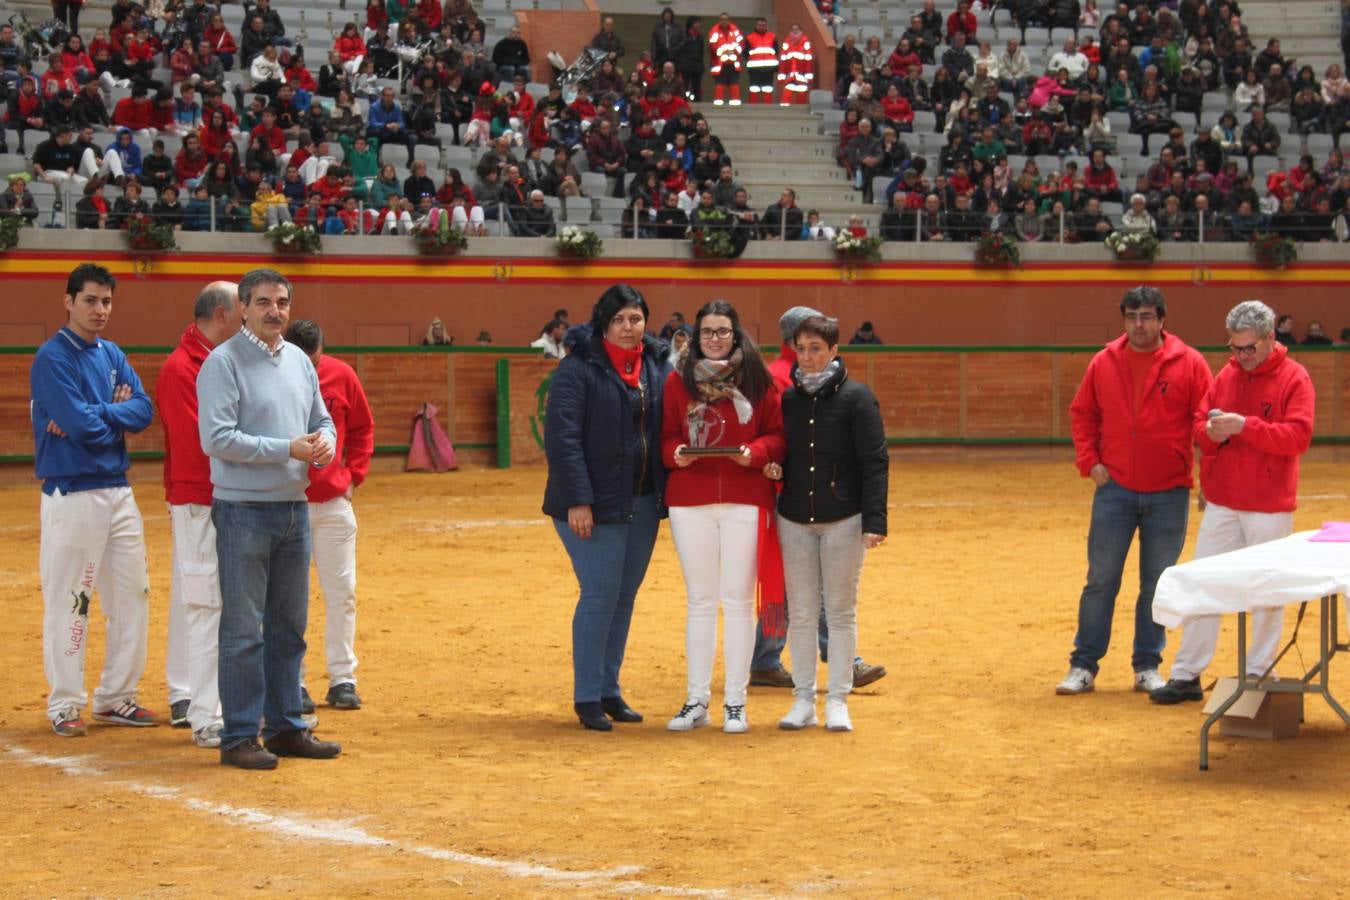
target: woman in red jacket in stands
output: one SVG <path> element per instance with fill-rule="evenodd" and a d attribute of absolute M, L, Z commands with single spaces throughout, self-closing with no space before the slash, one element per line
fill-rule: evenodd
<path fill-rule="evenodd" d="M 666 381 L 663 402 L 661 453 L 670 472 L 666 491 L 672 534 L 687 588 L 686 648 L 688 671 L 687 700 L 667 728 L 683 732 L 707 725 L 719 606 L 723 609 L 725 685 L 723 731 L 743 734 L 748 728 L 745 705 L 756 626 L 756 581 L 761 582 L 764 603 L 777 603 L 778 622 L 782 622 L 782 569 L 773 528 L 775 489 L 761 470 L 771 462 L 782 462 L 786 453 L 779 394 L 752 340 L 743 331 L 736 310 L 725 300 L 712 300 L 700 309 L 693 322 L 694 337 Z M 722 449 L 727 455 L 699 456 L 689 450 Z"/>
<path fill-rule="evenodd" d="M 188 134 L 184 139 L 182 147 L 175 159 L 175 170 L 176 176 L 181 184 L 190 188 L 195 188 L 202 180 L 210 161 L 202 146 L 197 134 Z"/>

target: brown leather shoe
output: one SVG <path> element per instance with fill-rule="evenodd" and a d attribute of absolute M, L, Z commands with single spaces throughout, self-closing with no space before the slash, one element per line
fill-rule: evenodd
<path fill-rule="evenodd" d="M 256 739 L 251 739 L 220 750 L 220 764 L 252 770 L 266 770 L 275 769 L 278 764 L 278 756 L 261 747 Z"/>
<path fill-rule="evenodd" d="M 751 671 L 749 683 L 753 686 L 761 686 L 783 688 L 790 688 L 794 686 L 791 673 L 780 664 L 770 669 Z"/>
<path fill-rule="evenodd" d="M 281 732 L 265 740 L 266 750 L 278 756 L 307 758 L 312 759 L 330 759 L 338 756 L 341 752 L 341 746 L 336 742 L 321 741 L 315 738 L 309 729 Z"/>

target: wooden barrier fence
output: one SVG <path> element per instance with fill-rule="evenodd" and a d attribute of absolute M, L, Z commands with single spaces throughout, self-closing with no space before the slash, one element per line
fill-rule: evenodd
<path fill-rule="evenodd" d="M 1069 404 L 1096 347 L 912 347 L 878 346 L 842 348 L 851 377 L 867 383 L 878 397 L 891 444 L 995 445 L 1068 443 L 1070 436 Z M 543 415 L 553 363 L 527 348 L 333 348 L 329 352 L 354 366 L 368 394 L 376 421 L 376 452 L 406 453 L 414 415 L 424 401 L 434 403 L 440 411 L 439 420 L 458 450 L 495 452 L 498 465 L 537 464 L 543 461 Z M 1318 394 L 1315 441 L 1350 444 L 1350 348 L 1297 348 L 1296 357 L 1309 371 Z M 0 348 L 0 463 L 30 462 L 33 448 L 29 411 L 29 370 L 34 347 Z M 127 355 L 153 398 L 156 378 L 170 347 L 129 347 Z M 129 438 L 130 449 L 139 457 L 156 457 L 164 448 L 158 419 L 146 432 Z M 1205 348 L 1206 358 L 1215 370 L 1227 361 L 1226 348 Z"/>

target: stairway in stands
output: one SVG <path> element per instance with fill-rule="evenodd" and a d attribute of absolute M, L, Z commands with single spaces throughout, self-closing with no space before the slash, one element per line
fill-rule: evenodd
<path fill-rule="evenodd" d="M 797 193 L 797 203 L 804 211 L 814 209 L 820 213 L 823 221 L 835 227 L 846 225 L 850 214 L 860 213 L 869 226 L 874 226 L 879 218 L 880 208 L 865 207 L 833 157 L 838 138 L 820 133 L 820 118 L 811 115 L 806 105 L 791 107 L 743 105 L 739 107 L 717 106 L 704 102 L 695 106 L 709 121 L 711 131 L 721 140 L 732 161 L 736 179 L 750 194 L 750 205 L 759 213 L 778 200 L 783 188 L 792 187 Z"/>

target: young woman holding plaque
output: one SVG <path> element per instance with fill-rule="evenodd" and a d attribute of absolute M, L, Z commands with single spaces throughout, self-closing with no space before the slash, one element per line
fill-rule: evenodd
<path fill-rule="evenodd" d="M 783 461 L 785 450 L 779 393 L 751 339 L 743 331 L 736 310 L 724 300 L 714 300 L 701 307 L 692 324 L 692 338 L 667 379 L 663 401 L 661 453 L 670 472 L 666 494 L 673 538 L 687 587 L 686 651 L 688 668 L 686 701 L 667 727 L 673 731 L 688 731 L 708 724 L 718 607 L 723 610 L 725 684 L 723 730 L 729 734 L 747 731 L 746 694 L 755 639 L 757 579 L 765 619 L 782 627 L 782 566 L 774 526 L 775 488 L 762 472 L 767 465 Z"/>
<path fill-rule="evenodd" d="M 857 633 L 856 602 L 864 551 L 883 544 L 887 530 L 888 457 L 885 434 L 877 400 L 864 384 L 850 380 L 838 350 L 838 321 L 817 315 L 805 319 L 796 328 L 792 339 L 798 360 L 791 373 L 792 386 L 783 393 L 782 408 L 788 451 L 786 463 L 769 462 L 763 471 L 767 478 L 784 481 L 777 508 L 789 610 L 788 644 L 792 661 L 794 705 L 778 724 L 782 730 L 798 730 L 818 724 L 815 709 L 818 610 L 823 602 L 828 629 L 828 682 L 825 708 L 828 731 L 852 731 L 846 700 L 852 690 Z"/>

